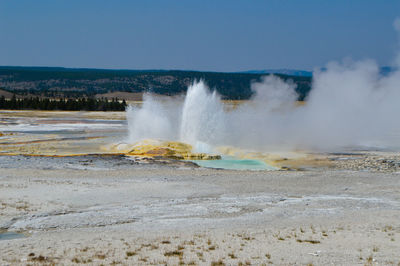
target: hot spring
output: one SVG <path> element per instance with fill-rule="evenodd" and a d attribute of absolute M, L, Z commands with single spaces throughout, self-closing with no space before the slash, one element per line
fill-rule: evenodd
<path fill-rule="evenodd" d="M 209 155 L 221 154 L 217 149 L 222 145 L 230 143 L 222 141 L 226 132 L 226 120 L 228 112 L 226 111 L 223 103 L 215 91 L 211 92 L 204 82 L 200 81 L 195 83 L 189 87 L 185 97 L 171 98 L 159 97 L 148 94 L 144 96 L 144 101 L 142 106 L 130 106 L 127 111 L 127 116 L 129 136 L 129 143 L 140 143 L 145 140 L 155 140 L 159 142 L 158 146 L 164 146 L 160 143 L 167 141 L 172 141 L 180 143 L 188 144 L 192 147 L 190 152 L 197 154 L 211 154 Z M 256 159 L 245 159 L 234 156 L 222 154 L 217 160 L 214 159 L 190 160 L 203 167 L 219 168 L 239 170 L 271 170 L 276 168 L 269 165 L 264 161 Z M 158 144 L 152 144 L 154 147 Z"/>
<path fill-rule="evenodd" d="M 381 150 L 400 151 L 400 121 L 396 118 L 400 111 L 400 71 L 396 70 L 381 76 L 378 65 L 371 60 L 357 62 L 329 63 L 324 71 L 314 71 L 312 87 L 305 104 L 297 104 L 296 83 L 286 82 L 274 75 L 265 76 L 261 81 L 251 84 L 253 97 L 232 108 L 227 108 L 216 91 L 211 91 L 202 80 L 189 86 L 185 96 L 173 97 L 164 97 L 145 94 L 142 106 L 129 106 L 127 110 L 128 138 L 127 143 L 140 143 L 146 140 L 156 140 L 160 142 L 175 142 L 190 145 L 190 152 L 196 156 L 180 152 L 178 157 L 189 160 L 200 157 L 207 159 L 204 154 L 221 156 L 220 160 L 202 160 L 198 164 L 207 167 L 234 169 L 252 169 L 256 170 L 275 169 L 268 159 L 271 154 L 303 151 L 310 152 L 329 152 L 363 150 Z M 161 147 L 155 153 L 166 153 L 170 147 Z"/>

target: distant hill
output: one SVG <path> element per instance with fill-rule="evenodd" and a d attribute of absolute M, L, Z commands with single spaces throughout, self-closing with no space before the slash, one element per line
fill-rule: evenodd
<path fill-rule="evenodd" d="M 310 71 L 301 70 L 287 69 L 269 69 L 265 70 L 252 70 L 241 72 L 241 73 L 260 74 L 280 74 L 293 76 L 312 77 L 312 72 Z"/>
<path fill-rule="evenodd" d="M 259 74 L 280 74 L 293 76 L 312 77 L 313 73 L 312 71 L 299 70 L 291 69 L 269 69 L 265 70 L 252 70 L 241 72 L 239 73 Z M 380 74 L 383 75 L 387 75 L 398 69 L 399 68 L 387 66 L 382 66 L 384 67 L 380 67 Z M 320 68 L 321 71 L 326 71 L 326 68 L 322 67 L 324 68 Z"/>
<path fill-rule="evenodd" d="M 13 95 L 14 94 L 8 91 L 2 90 L 0 88 L 0 97 L 3 96 L 6 98 L 10 99 L 10 97 L 11 99 Z"/>
<path fill-rule="evenodd" d="M 112 92 L 100 94 L 96 94 L 95 97 L 95 98 L 100 99 L 104 98 L 109 99 L 123 99 L 127 101 L 142 101 L 143 99 L 143 92 L 130 92 L 114 91 L 116 92 Z"/>
<path fill-rule="evenodd" d="M 79 69 L 55 67 L 16 67 L 4 66 L 0 68 L 0 88 L 9 92 L 17 94 L 23 97 L 37 96 L 46 97 L 73 97 L 77 98 L 82 97 L 92 97 L 100 94 L 105 97 L 113 95 L 115 96 L 132 95 L 115 92 L 140 93 L 151 92 L 163 95 L 174 95 L 186 92 L 188 86 L 195 80 L 203 79 L 211 89 L 216 89 L 223 99 L 230 99 L 234 100 L 243 99 L 249 99 L 252 94 L 250 87 L 251 83 L 255 81 L 260 81 L 262 77 L 269 73 L 235 73 L 165 70 L 116 70 L 94 69 Z M 311 78 L 308 76 L 296 76 L 277 73 L 278 76 L 285 80 L 292 80 L 297 86 L 300 101 L 307 95 L 311 87 Z"/>

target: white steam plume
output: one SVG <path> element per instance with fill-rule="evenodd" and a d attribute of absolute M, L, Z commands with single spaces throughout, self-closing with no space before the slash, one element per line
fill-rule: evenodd
<path fill-rule="evenodd" d="M 305 105 L 296 105 L 295 83 L 286 82 L 275 76 L 271 75 L 263 78 L 261 82 L 253 83 L 254 97 L 249 101 L 240 105 L 234 110 L 226 111 L 218 95 L 210 92 L 203 82 L 196 83 L 189 87 L 184 103 L 176 99 L 161 101 L 146 95 L 142 108 L 128 108 L 128 117 L 130 141 L 137 141 L 144 138 L 154 138 L 183 141 L 199 147 L 199 143 L 214 146 L 228 145 L 252 150 L 269 151 L 296 149 L 324 150 L 329 151 L 347 148 L 374 148 L 379 147 L 400 150 L 400 73 L 399 69 L 382 76 L 379 68 L 372 59 L 358 62 L 348 61 L 341 63 L 329 63 L 324 71 L 314 71 L 312 89 L 307 98 Z M 396 20 L 395 27 L 400 32 L 400 20 Z"/>

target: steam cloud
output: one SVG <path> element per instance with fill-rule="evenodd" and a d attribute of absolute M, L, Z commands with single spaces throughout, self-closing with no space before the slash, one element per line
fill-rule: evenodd
<path fill-rule="evenodd" d="M 251 150 L 268 151 L 302 149 L 331 151 L 347 148 L 382 148 L 400 150 L 400 73 L 398 69 L 386 75 L 382 75 L 378 66 L 373 60 L 367 60 L 355 62 L 347 60 L 342 63 L 329 63 L 324 71 L 314 71 L 312 89 L 306 100 L 306 104 L 300 106 L 296 102 L 296 85 L 272 75 L 264 77 L 261 82 L 253 83 L 251 87 L 254 92 L 254 98 L 232 110 L 226 110 L 217 94 L 209 92 L 207 86 L 201 81 L 189 87 L 185 99 L 179 98 L 162 100 L 147 94 L 142 107 L 129 107 L 127 111 L 130 143 L 149 138 L 184 141 L 191 144 L 201 151 L 207 150 L 211 146 L 233 146 Z M 395 29 L 400 33 L 400 18 L 394 22 Z M 400 56 L 396 56 L 398 66 L 400 66 Z"/>

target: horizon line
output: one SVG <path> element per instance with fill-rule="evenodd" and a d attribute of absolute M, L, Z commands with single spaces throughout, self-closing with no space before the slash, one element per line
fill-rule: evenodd
<path fill-rule="evenodd" d="M 267 71 L 278 70 L 280 71 L 285 70 L 296 71 L 313 72 L 313 70 L 296 68 L 275 68 L 255 69 L 251 69 L 235 71 L 228 71 L 206 70 L 183 69 L 173 68 L 168 69 L 166 68 L 145 68 L 141 69 L 127 68 L 110 68 L 88 67 L 71 67 L 59 66 L 55 66 L 23 65 L 0 65 L 0 68 L 57 68 L 61 69 L 82 70 L 95 70 L 118 71 L 174 71 L 197 72 L 201 72 L 224 73 L 248 73 L 254 71 Z M 382 67 L 387 67 L 386 65 Z"/>

